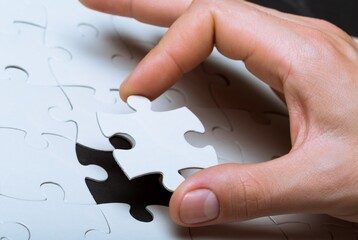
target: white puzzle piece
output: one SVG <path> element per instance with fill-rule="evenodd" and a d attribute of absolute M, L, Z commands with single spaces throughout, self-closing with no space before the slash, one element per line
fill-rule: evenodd
<path fill-rule="evenodd" d="M 131 217 L 129 213 L 130 205 L 119 203 L 111 203 L 107 204 L 103 204 L 99 205 L 108 222 L 111 233 L 107 234 L 97 231 L 89 231 L 86 235 L 86 240 L 99 240 L 104 239 L 108 240 L 127 239 L 133 240 L 138 239 L 138 240 L 143 239 L 168 239 L 177 240 L 182 239 L 191 240 L 190 233 L 188 228 L 181 227 L 173 223 L 169 216 L 167 208 L 162 206 L 148 206 L 147 209 L 154 215 L 154 220 L 150 222 L 140 222 Z"/>
<path fill-rule="evenodd" d="M 182 108 L 166 112 L 153 112 L 151 109 L 151 104 L 149 100 L 143 97 L 137 96 L 130 96 L 127 103 L 137 112 L 130 114 L 115 115 L 111 114 L 98 113 L 98 120 L 104 136 L 110 137 L 117 134 L 121 135 L 128 136 L 133 140 L 134 146 L 131 150 L 114 150 L 114 157 L 130 179 L 139 176 L 151 173 L 163 173 L 163 185 L 169 190 L 174 191 L 184 179 L 177 171 L 188 168 L 205 168 L 217 164 L 217 159 L 215 151 L 210 145 L 200 149 L 192 146 L 185 140 L 184 134 L 189 131 L 204 132 L 204 128 L 198 118 L 186 108 Z"/>
<path fill-rule="evenodd" d="M 65 138 L 53 135 L 45 135 L 44 137 L 48 140 L 49 144 L 48 148 L 41 150 L 36 149 L 29 146 L 24 142 L 24 132 L 11 129 L 0 129 L 0 150 L 1 154 L 0 163 L 0 194 L 19 199 L 30 200 L 44 200 L 40 187 L 43 183 L 50 182 L 56 183 L 64 189 L 66 202 L 88 204 L 96 204 L 85 182 L 85 178 L 89 178 L 98 181 L 105 181 L 108 175 L 104 169 L 95 165 L 83 166 L 78 162 L 75 150 L 75 143 Z"/>
<path fill-rule="evenodd" d="M 94 149 L 106 151 L 113 151 L 114 149 L 107 138 L 102 133 L 97 120 L 97 111 L 100 111 L 108 113 L 119 114 L 130 113 L 134 111 L 120 99 L 118 91 L 109 92 L 108 95 L 112 95 L 116 100 L 114 104 L 108 104 L 101 102 L 95 98 L 95 90 L 83 87 L 64 87 L 62 88 L 69 99 L 71 99 L 72 111 L 64 111 L 59 108 L 50 108 L 50 115 L 55 119 L 61 121 L 74 122 L 77 129 L 77 136 L 74 140 L 84 146 Z"/>
<path fill-rule="evenodd" d="M 18 222 L 24 225 L 30 232 L 31 239 L 38 240 L 47 239 L 56 240 L 60 240 L 64 239 L 69 240 L 73 240 L 84 239 L 86 231 L 96 229 L 105 232 L 109 231 L 107 223 L 100 209 L 97 205 L 87 205 L 83 204 L 79 205 L 64 203 L 64 192 L 59 186 L 49 183 L 41 185 L 41 188 L 44 193 L 46 200 L 44 201 L 24 201 L 6 197 L 0 195 L 0 222 L 5 221 L 9 221 Z"/>

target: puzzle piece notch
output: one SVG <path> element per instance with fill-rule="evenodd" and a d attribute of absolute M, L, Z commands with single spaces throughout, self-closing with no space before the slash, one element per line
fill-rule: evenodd
<path fill-rule="evenodd" d="M 4 81 L 7 80 L 17 82 L 21 82 L 26 83 L 28 79 L 29 76 L 25 69 L 19 68 L 21 67 L 11 66 L 7 66 L 1 74 L 0 77 L 0 81 Z"/>
<path fill-rule="evenodd" d="M 108 174 L 108 180 L 101 182 L 93 181 L 87 178 L 86 183 L 94 198 L 97 204 L 112 203 L 117 202 L 130 204 L 130 214 L 139 221 L 145 222 L 149 222 L 153 220 L 153 216 L 147 211 L 146 206 L 155 204 L 158 205 L 168 206 L 171 193 L 165 189 L 163 187 L 160 182 L 162 176 L 158 174 L 152 174 L 130 180 L 127 177 L 123 171 L 118 165 L 113 157 L 112 152 L 96 150 L 77 144 L 76 147 L 76 152 L 80 163 L 84 165 L 93 164 L 97 165 L 105 169 Z M 111 143 L 115 144 L 116 148 L 129 149 L 131 148 L 129 142 L 124 139 L 116 137 L 110 139 Z"/>
<path fill-rule="evenodd" d="M 40 186 L 46 200 L 44 201 L 26 201 L 0 196 L 0 222 L 6 221 L 19 222 L 28 228 L 32 239 L 68 239 L 72 240 L 83 239 L 89 230 L 97 229 L 103 232 L 110 232 L 105 218 L 97 205 L 73 204 L 68 204 L 63 201 L 65 193 L 61 187 L 52 183 L 46 183 Z"/>
<path fill-rule="evenodd" d="M 44 200 L 40 187 L 43 183 L 50 182 L 60 185 L 66 191 L 66 201 L 72 203 L 93 204 L 95 201 L 92 196 L 86 185 L 85 180 L 87 178 L 97 181 L 105 181 L 108 176 L 104 169 L 96 165 L 84 166 L 78 162 L 75 150 L 75 143 L 65 138 L 54 135 L 44 135 L 50 144 L 48 148 L 39 150 L 29 146 L 23 141 L 24 137 L 24 132 L 12 129 L 0 129 L 0 137 L 2 157 L 0 163 L 1 174 L 0 175 L 0 191 L 2 195 L 25 200 Z"/>
<path fill-rule="evenodd" d="M 218 164 L 215 151 L 210 145 L 200 149 L 192 146 L 185 140 L 184 134 L 189 131 L 204 132 L 204 128 L 199 119 L 191 112 L 186 108 L 182 108 L 166 112 L 153 112 L 151 109 L 151 103 L 148 99 L 138 96 L 130 96 L 127 101 L 130 107 L 137 112 L 130 114 L 115 115 L 111 114 L 98 113 L 98 121 L 102 131 L 107 138 L 116 135 L 130 136 L 135 141 L 133 149 L 127 151 L 116 149 L 113 154 L 117 162 L 121 167 L 130 179 L 152 173 L 161 173 L 163 176 L 163 183 L 164 187 L 173 192 L 184 179 L 177 171 L 189 168 L 204 168 Z"/>

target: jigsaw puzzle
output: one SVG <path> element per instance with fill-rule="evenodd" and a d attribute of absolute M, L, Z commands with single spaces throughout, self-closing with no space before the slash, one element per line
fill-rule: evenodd
<path fill-rule="evenodd" d="M 169 190 L 174 191 L 184 179 L 177 171 L 189 168 L 206 168 L 217 164 L 217 157 L 214 149 L 210 145 L 200 149 L 190 145 L 185 141 L 184 134 L 189 131 L 204 132 L 204 127 L 196 116 L 186 108 L 180 108 L 175 110 L 163 112 L 155 112 L 151 110 L 151 104 L 149 100 L 143 97 L 137 96 L 130 96 L 127 100 L 129 106 L 133 108 L 136 112 L 135 113 L 114 115 L 112 114 L 98 113 L 98 122 L 105 136 L 110 137 L 117 135 L 127 137 L 133 142 L 133 149 L 129 150 L 121 150 L 117 149 L 113 152 L 115 159 L 130 179 L 150 173 L 161 173 L 163 176 L 163 185 Z"/>
<path fill-rule="evenodd" d="M 243 64 L 224 58 L 216 51 L 200 66 L 187 74 L 169 90 L 153 102 L 138 96 L 130 97 L 128 106 L 118 97 L 118 87 L 139 62 L 161 38 L 167 29 L 143 24 L 132 19 L 112 16 L 87 9 L 77 0 L 0 0 L 0 152 L 0 239 L 22 240 L 37 239 L 221 239 L 320 239 L 358 239 L 358 225 L 323 215 L 302 214 L 264 217 L 245 222 L 189 229 L 177 226 L 170 220 L 167 207 L 173 190 L 189 175 L 201 168 L 228 162 L 247 164 L 265 161 L 286 154 L 290 149 L 289 127 L 286 107 L 273 92 L 244 68 Z"/>
<path fill-rule="evenodd" d="M 8 170 L 0 175 L 0 194 L 13 198 L 31 200 L 45 200 L 40 188 L 43 183 L 50 182 L 60 185 L 66 194 L 65 202 L 93 204 L 95 202 L 85 183 L 85 179 L 88 178 L 98 181 L 102 181 L 106 180 L 108 176 L 106 171 L 100 167 L 95 165 L 83 166 L 78 162 L 75 150 L 75 142 L 69 140 L 55 135 L 43 135 L 50 145 L 44 149 L 36 149 L 28 145 L 24 141 L 25 132 L 13 129 L 0 128 L 0 142 L 7 144 L 0 145 L 0 150 L 2 154 L 2 161 L 0 161 L 0 168 Z"/>

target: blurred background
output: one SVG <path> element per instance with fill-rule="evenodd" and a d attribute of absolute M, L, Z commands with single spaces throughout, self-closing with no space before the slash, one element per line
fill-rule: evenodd
<path fill-rule="evenodd" d="M 249 0 L 249 1 L 265 6 L 269 7 L 274 8 L 281 11 L 305 16 L 314 17 L 324 19 L 335 24 L 347 32 L 351 35 L 358 36 L 358 0 Z"/>

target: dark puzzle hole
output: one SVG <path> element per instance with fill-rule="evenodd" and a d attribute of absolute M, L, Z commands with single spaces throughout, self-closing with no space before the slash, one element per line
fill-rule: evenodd
<path fill-rule="evenodd" d="M 115 135 L 108 139 L 113 147 L 117 149 L 128 150 L 132 149 L 134 144 L 131 142 L 133 141 L 128 138 L 130 137 L 119 135 Z"/>
<path fill-rule="evenodd" d="M 127 177 L 115 160 L 111 151 L 102 151 L 89 148 L 80 144 L 76 144 L 76 151 L 79 162 L 83 165 L 89 165 L 94 164 L 103 168 L 108 174 L 108 179 L 102 182 L 98 182 L 90 179 L 86 179 L 87 186 L 97 204 L 112 203 L 125 203 L 130 205 L 130 212 L 131 216 L 140 221 L 145 222 L 149 222 L 153 220 L 153 215 L 145 208 L 150 205 L 157 205 L 168 206 L 172 193 L 164 188 L 161 182 L 162 175 L 158 174 L 150 174 L 130 180 Z M 115 141 L 115 145 L 120 143 L 123 144 L 122 139 L 111 140 Z M 125 144 L 120 146 L 128 146 L 126 141 Z"/>

